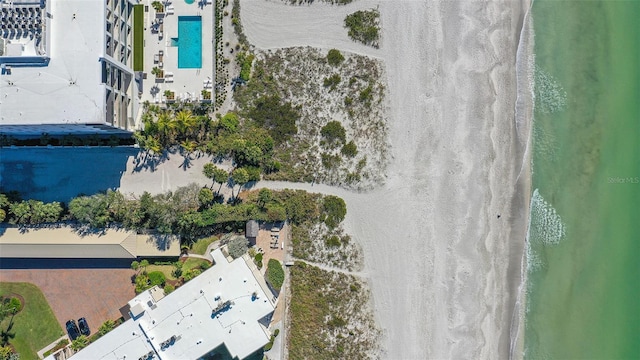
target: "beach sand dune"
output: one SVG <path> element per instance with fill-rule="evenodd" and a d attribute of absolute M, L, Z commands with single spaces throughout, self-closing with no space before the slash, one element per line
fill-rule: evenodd
<path fill-rule="evenodd" d="M 341 195 L 348 203 L 346 229 L 364 246 L 365 272 L 369 275 L 376 317 L 385 334 L 383 359 L 455 359 L 508 358 L 510 354 L 510 330 L 520 279 L 520 269 L 527 224 L 528 176 L 520 176 L 528 132 L 519 135 L 515 125 L 516 91 L 516 53 L 523 16 L 523 6 L 517 2 L 357 1 L 345 7 L 321 5 L 290 7 L 277 2 L 243 0 L 241 17 L 249 42 L 263 49 L 305 45 L 356 52 L 380 58 L 385 62 L 388 84 L 390 131 L 392 158 L 385 187 L 365 194 L 355 194 L 329 187 L 275 183 L 263 184 L 270 187 L 295 187 Z M 383 34 L 381 48 L 377 50 L 350 41 L 342 24 L 345 14 L 376 6 L 380 9 Z"/>

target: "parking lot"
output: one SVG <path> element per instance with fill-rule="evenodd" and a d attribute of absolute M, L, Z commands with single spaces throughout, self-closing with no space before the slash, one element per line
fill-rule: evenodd
<path fill-rule="evenodd" d="M 64 330 L 66 321 L 70 319 L 78 320 L 81 316 L 86 318 L 93 334 L 103 322 L 109 319 L 115 320 L 120 317 L 119 308 L 125 305 L 135 294 L 134 287 L 131 282 L 131 276 L 135 274 L 132 269 L 120 268 L 88 268 L 80 269 L 0 269 L 0 282 L 26 282 L 33 283 L 41 289 L 50 305 L 60 325 Z"/>

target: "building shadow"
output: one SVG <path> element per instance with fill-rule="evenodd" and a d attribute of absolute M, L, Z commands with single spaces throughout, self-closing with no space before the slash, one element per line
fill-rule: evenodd
<path fill-rule="evenodd" d="M 124 269 L 130 268 L 131 262 L 135 259 L 62 259 L 40 258 L 0 258 L 0 270 L 21 269 L 115 269 L 119 268 Z"/>
<path fill-rule="evenodd" d="M 129 158 L 139 156 L 142 150 L 131 147 L 5 147 L 0 149 L 0 191 L 6 192 L 15 190 L 19 192 L 24 199 L 35 199 L 47 202 L 54 201 L 67 202 L 71 199 L 81 194 L 91 195 L 109 189 L 119 188 L 122 176 L 126 169 Z"/>

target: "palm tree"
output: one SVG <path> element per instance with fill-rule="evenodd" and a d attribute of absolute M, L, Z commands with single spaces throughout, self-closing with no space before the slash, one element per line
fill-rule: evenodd
<path fill-rule="evenodd" d="M 195 151 L 197 146 L 197 145 L 194 141 L 190 140 L 187 139 L 180 143 L 181 147 L 188 153 L 191 153 Z"/>
<path fill-rule="evenodd" d="M 190 110 L 180 110 L 175 116 L 176 126 L 179 132 L 182 136 L 186 136 L 186 134 L 193 131 L 197 124 L 197 120 L 192 114 Z"/>
<path fill-rule="evenodd" d="M 171 143 L 174 137 L 174 131 L 176 127 L 176 123 L 172 120 L 168 112 L 164 111 L 159 114 L 156 122 L 162 145 L 167 145 Z"/>
<path fill-rule="evenodd" d="M 234 185 L 237 184 L 239 185 L 239 189 L 238 196 L 242 188 L 249 180 L 249 175 L 247 171 L 242 168 L 238 168 L 232 171 L 231 177 L 233 181 Z M 234 197 L 233 194 L 233 186 L 232 189 L 232 198 Z"/>
<path fill-rule="evenodd" d="M 160 143 L 156 138 L 150 136 L 146 138 L 144 148 L 156 154 L 160 154 L 162 151 L 162 147 Z"/>

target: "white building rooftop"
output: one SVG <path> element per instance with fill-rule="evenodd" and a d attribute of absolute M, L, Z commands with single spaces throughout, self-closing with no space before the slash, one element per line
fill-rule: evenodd
<path fill-rule="evenodd" d="M 130 312 L 133 317 L 106 335 L 73 356 L 72 360 L 124 359 L 152 359 L 173 360 L 198 359 L 223 345 L 233 358 L 243 359 L 260 349 L 269 341 L 270 336 L 266 327 L 274 310 L 273 296 L 268 293 L 260 274 L 249 267 L 249 261 L 242 258 L 229 262 L 219 249 L 212 252 L 215 265 L 162 299 L 151 290 L 143 292 L 129 302 Z"/>
<path fill-rule="evenodd" d="M 106 9 L 103 0 L 56 0 L 50 2 L 51 17 L 46 21 L 50 26 L 50 60 L 48 66 L 34 67 L 13 67 L 11 73 L 2 75 L 0 79 L 0 121 L 3 125 L 30 124 L 104 124 L 105 110 L 105 85 L 101 84 L 102 70 L 100 59 L 104 54 L 105 44 L 104 26 Z"/>

